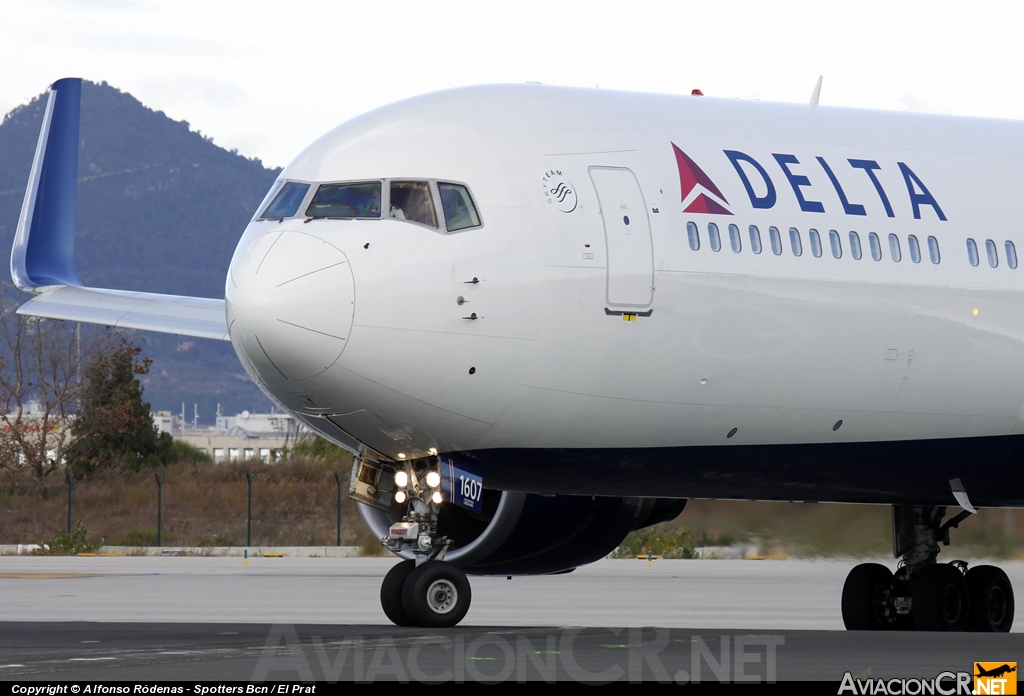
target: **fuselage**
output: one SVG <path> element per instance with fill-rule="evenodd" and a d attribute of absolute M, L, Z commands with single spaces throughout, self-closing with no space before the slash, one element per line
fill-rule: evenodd
<path fill-rule="evenodd" d="M 361 443 L 386 459 L 419 458 L 436 451 L 467 453 L 496 487 L 536 492 L 890 502 L 946 500 L 951 476 L 961 476 L 975 504 L 1007 505 L 1024 503 L 1024 484 L 1013 475 L 1024 454 L 1024 305 L 1015 254 L 1024 242 L 1013 215 L 1015 192 L 1024 186 L 1024 127 L 1016 122 L 524 85 L 465 88 L 407 100 L 353 119 L 315 142 L 284 170 L 279 180 L 310 185 L 290 216 L 264 217 L 278 185 L 246 229 L 231 264 L 226 290 L 229 333 L 242 362 L 268 395 L 330 439 L 351 446 Z M 379 183 L 379 211 L 320 217 L 308 214 L 320 185 Z M 442 185 L 462 186 L 470 193 L 478 223 L 452 232 Z M 413 221 L 393 202 L 416 186 L 432 192 L 436 226 Z"/>

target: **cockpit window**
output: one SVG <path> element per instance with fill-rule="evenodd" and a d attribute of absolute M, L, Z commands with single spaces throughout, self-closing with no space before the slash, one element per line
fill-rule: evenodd
<path fill-rule="evenodd" d="M 415 222 L 437 228 L 437 221 L 429 184 L 424 181 L 391 181 L 390 186 L 389 218 L 404 220 Z"/>
<path fill-rule="evenodd" d="M 285 184 L 263 213 L 262 218 L 285 218 L 294 216 L 310 188 L 310 184 L 290 182 Z"/>
<path fill-rule="evenodd" d="M 447 225 L 447 230 L 451 232 L 480 225 L 479 217 L 474 204 L 468 190 L 464 185 L 438 182 L 438 186 Z"/>
<path fill-rule="evenodd" d="M 381 182 L 357 182 L 341 184 L 324 184 L 319 187 L 306 211 L 306 215 L 312 218 L 380 218 L 381 208 Z"/>

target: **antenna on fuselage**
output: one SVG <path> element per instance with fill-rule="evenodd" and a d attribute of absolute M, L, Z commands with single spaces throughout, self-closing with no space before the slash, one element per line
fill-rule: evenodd
<path fill-rule="evenodd" d="M 817 108 L 819 101 L 821 88 L 823 79 L 823 75 L 819 75 L 817 82 L 810 99 L 809 104 L 812 108 Z"/>

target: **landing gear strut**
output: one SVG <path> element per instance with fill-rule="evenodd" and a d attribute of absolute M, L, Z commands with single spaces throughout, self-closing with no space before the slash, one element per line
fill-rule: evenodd
<path fill-rule="evenodd" d="M 458 568 L 444 561 L 444 555 L 451 542 L 445 537 L 437 535 L 437 520 L 442 500 L 440 489 L 441 479 L 436 467 L 436 460 L 432 458 L 402 465 L 394 474 L 394 500 L 398 505 L 408 504 L 408 512 L 401 521 L 392 525 L 388 535 L 381 540 L 385 547 L 397 554 L 412 552 L 415 558 L 401 561 L 389 571 L 381 586 L 381 604 L 386 615 L 395 625 L 435 628 L 455 626 L 465 617 L 471 603 L 471 589 L 465 574 Z"/>
<path fill-rule="evenodd" d="M 907 630 L 1009 632 L 1013 620 L 1014 604 L 1012 586 L 1003 570 L 993 566 L 976 566 L 967 571 L 967 563 L 961 560 L 939 565 L 936 561 L 939 550 L 938 541 L 948 546 L 950 530 L 974 512 L 967 500 L 965 511 L 942 523 L 947 507 L 898 505 L 893 506 L 894 556 L 902 559 L 895 575 L 880 564 L 861 564 L 853 568 L 847 578 L 842 594 L 842 611 L 845 627 L 850 630 Z"/>

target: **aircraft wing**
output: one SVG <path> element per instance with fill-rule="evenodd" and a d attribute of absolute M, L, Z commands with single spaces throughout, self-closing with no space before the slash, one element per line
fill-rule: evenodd
<path fill-rule="evenodd" d="M 221 340 L 229 340 L 225 319 L 224 300 L 69 286 L 57 286 L 42 289 L 42 293 L 18 308 L 18 314 L 107 325 L 119 328 L 132 328 Z"/>
<path fill-rule="evenodd" d="M 229 341 L 224 300 L 83 287 L 76 270 L 73 257 L 78 165 L 81 79 L 67 77 L 53 84 L 50 91 L 11 255 L 11 277 L 18 289 L 38 295 L 19 308 L 18 314 L 101 324 Z"/>

